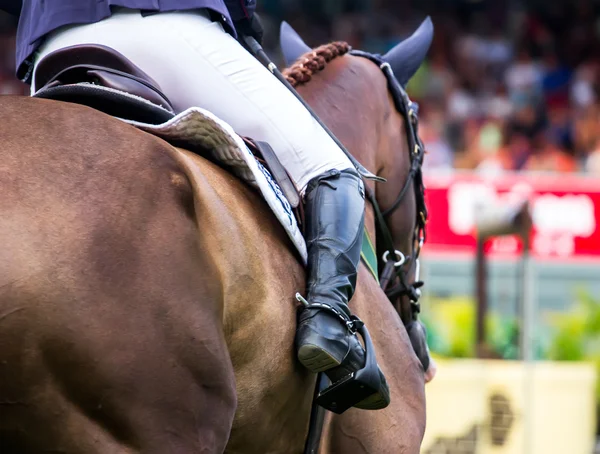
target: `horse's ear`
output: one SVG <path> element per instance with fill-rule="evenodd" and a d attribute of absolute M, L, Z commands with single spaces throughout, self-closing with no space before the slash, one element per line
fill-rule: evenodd
<path fill-rule="evenodd" d="M 281 25 L 280 32 L 280 39 L 281 47 L 286 64 L 288 66 L 295 62 L 298 58 L 306 53 L 311 51 L 310 47 L 304 43 L 302 39 L 298 34 L 285 20 Z"/>
<path fill-rule="evenodd" d="M 418 70 L 425 58 L 431 44 L 433 38 L 434 28 L 430 17 L 427 17 L 413 34 L 390 50 L 383 58 L 389 63 L 397 79 L 402 86 L 405 86 Z"/>

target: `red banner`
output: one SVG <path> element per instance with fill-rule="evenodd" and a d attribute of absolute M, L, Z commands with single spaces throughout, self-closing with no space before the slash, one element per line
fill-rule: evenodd
<path fill-rule="evenodd" d="M 479 204 L 495 204 L 510 203 L 525 199 L 529 199 L 533 221 L 533 229 L 531 241 L 533 255 L 539 258 L 562 258 L 600 256 L 600 180 L 582 176 L 561 174 L 553 175 L 513 174 L 492 177 L 473 174 L 458 173 L 454 174 L 426 174 L 426 198 L 430 216 L 427 242 L 423 252 L 465 253 L 474 254 L 476 245 L 475 212 Z M 521 252 L 522 246 L 517 237 L 500 237 L 490 241 L 486 249 L 494 255 L 514 256 Z"/>

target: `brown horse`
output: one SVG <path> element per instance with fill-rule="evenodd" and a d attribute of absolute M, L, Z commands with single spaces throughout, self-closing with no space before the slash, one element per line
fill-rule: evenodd
<path fill-rule="evenodd" d="M 3 97 L 0 107 L 0 240 L 0 444 L 3 453 L 55 452 L 66 453 L 299 453 L 305 442 L 315 378 L 296 362 L 293 346 L 297 307 L 293 294 L 305 287 L 304 271 L 284 232 L 256 193 L 217 165 L 92 109 L 78 105 L 21 97 Z M 384 411 L 353 410 L 328 419 L 321 451 L 341 453 L 418 453 L 425 426 L 424 374 L 397 312 L 363 265 L 351 307 L 369 326 L 380 366 L 389 380 L 392 402 Z M 404 120 L 393 104 L 383 72 L 370 60 L 338 52 L 298 89 L 337 136 L 363 164 L 389 180 L 375 190 L 383 209 L 390 207 L 406 180 L 410 163 Z M 411 190 L 388 221 L 398 250 L 411 251 L 416 218 L 415 197 Z M 369 206 L 366 225 L 375 238 L 373 213 Z"/>

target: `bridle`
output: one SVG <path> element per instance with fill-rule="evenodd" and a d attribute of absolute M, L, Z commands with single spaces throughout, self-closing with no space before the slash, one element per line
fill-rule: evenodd
<path fill-rule="evenodd" d="M 422 173 L 422 167 L 425 151 L 423 144 L 418 135 L 418 105 L 410 100 L 407 93 L 395 77 L 390 65 L 380 56 L 357 50 L 350 50 L 350 54 L 368 59 L 378 65 L 386 77 L 395 106 L 404 119 L 410 155 L 411 166 L 406 180 L 396 199 L 388 209 L 382 211 L 376 199 L 374 191 L 367 187 L 366 196 L 374 208 L 376 226 L 379 242 L 383 245 L 384 251 L 381 257 L 383 266 L 379 274 L 380 284 L 389 300 L 393 303 L 403 296 L 408 297 L 411 304 L 411 315 L 410 320 L 402 319 L 405 324 L 415 319 L 420 310 L 419 299 L 421 295 L 420 287 L 424 284 L 419 278 L 420 268 L 419 257 L 421 249 L 426 238 L 427 209 L 425 202 L 425 190 Z M 395 249 L 391 233 L 385 219 L 399 208 L 412 184 L 415 193 L 416 205 L 416 221 L 413 233 L 412 249 L 411 254 L 407 255 Z M 415 277 L 413 282 L 408 283 L 408 274 L 414 265 Z M 410 265 L 408 271 L 405 265 Z"/>

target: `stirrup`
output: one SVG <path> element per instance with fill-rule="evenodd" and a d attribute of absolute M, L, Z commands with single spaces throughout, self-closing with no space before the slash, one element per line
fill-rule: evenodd
<path fill-rule="evenodd" d="M 384 385 L 380 376 L 379 368 L 375 357 L 373 343 L 366 327 L 362 322 L 356 324 L 356 331 L 360 333 L 365 343 L 365 366 L 361 369 L 346 376 L 319 393 L 316 399 L 317 404 L 334 413 L 340 414 L 376 393 L 381 392 Z M 385 408 L 390 402 L 389 392 L 386 391 L 384 398 L 385 404 L 379 408 Z"/>

